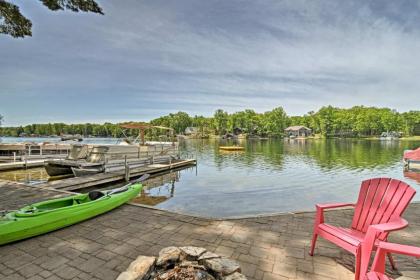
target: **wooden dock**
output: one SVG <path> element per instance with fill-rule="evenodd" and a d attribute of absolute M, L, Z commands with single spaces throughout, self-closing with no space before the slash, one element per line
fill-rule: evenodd
<path fill-rule="evenodd" d="M 1 162 L 0 160 L 0 172 L 3 171 L 15 170 L 22 169 L 39 167 L 43 167 L 45 163 L 45 161 L 53 159 L 62 159 L 66 157 L 68 155 L 60 155 L 56 154 L 58 155 L 40 156 L 34 156 L 30 159 L 26 160 L 13 161 L 7 162 Z"/>
<path fill-rule="evenodd" d="M 83 189 L 97 186 L 121 181 L 125 180 L 126 175 L 124 169 L 123 171 L 104 173 L 97 174 L 89 176 L 81 177 L 75 177 L 39 184 L 35 187 L 46 188 L 51 188 L 68 191 L 75 191 Z M 187 159 L 185 160 L 178 160 L 171 163 L 163 164 L 152 164 L 137 168 L 130 169 L 129 176 L 131 178 L 140 176 L 147 173 L 149 174 L 153 174 L 171 170 L 174 169 L 196 165 L 196 159 Z"/>
<path fill-rule="evenodd" d="M 40 167 L 44 166 L 44 160 L 31 160 L 29 161 L 20 161 L 4 163 L 0 163 L 0 171 L 5 171 L 18 169 L 29 168 Z"/>

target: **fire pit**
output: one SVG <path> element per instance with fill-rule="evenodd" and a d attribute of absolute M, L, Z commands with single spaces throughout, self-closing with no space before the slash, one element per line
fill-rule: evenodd
<path fill-rule="evenodd" d="M 117 280 L 242 280 L 247 279 L 241 272 L 240 266 L 234 261 L 230 259 L 222 257 L 212 252 L 208 251 L 204 248 L 188 246 L 186 247 L 168 247 L 161 250 L 158 257 L 140 256 L 134 261 L 130 265 L 126 271 L 120 274 Z"/>

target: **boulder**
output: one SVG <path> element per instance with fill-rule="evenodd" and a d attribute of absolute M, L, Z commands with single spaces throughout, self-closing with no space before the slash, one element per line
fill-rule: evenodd
<path fill-rule="evenodd" d="M 189 261 L 186 260 L 182 261 L 179 265 L 179 267 L 191 268 L 205 270 L 205 267 L 204 266 L 199 264 L 198 261 Z"/>
<path fill-rule="evenodd" d="M 180 247 L 181 251 L 181 255 L 182 259 L 193 260 L 193 261 L 198 259 L 202 254 L 206 252 L 206 249 L 204 248 L 191 246 L 187 246 L 185 247 Z"/>
<path fill-rule="evenodd" d="M 118 277 L 117 280 L 126 280 L 145 279 L 148 277 L 154 266 L 156 259 L 155 257 L 141 256 L 138 257 L 138 258 L 131 263 L 126 271 L 121 273 Z"/>
<path fill-rule="evenodd" d="M 121 273 L 120 273 L 116 280 L 135 280 L 136 278 L 134 274 L 134 273 L 126 271 L 125 271 Z"/>
<path fill-rule="evenodd" d="M 207 259 L 203 260 L 203 263 L 206 268 L 211 270 L 218 274 L 218 275 L 223 276 L 229 275 L 235 272 L 242 272 L 238 263 L 232 260 L 225 258 L 213 258 L 211 259 Z"/>
<path fill-rule="evenodd" d="M 212 252 L 206 252 L 202 254 L 198 259 L 200 261 L 207 259 L 217 258 L 221 257 L 220 256 Z"/>
<path fill-rule="evenodd" d="M 207 272 L 203 270 L 197 270 L 195 274 L 195 279 L 200 280 L 216 280 L 212 275 Z"/>
<path fill-rule="evenodd" d="M 166 266 L 172 263 L 174 263 L 178 261 L 180 257 L 181 251 L 178 247 L 165 247 L 167 248 L 163 248 L 159 253 L 159 256 L 156 263 L 157 266 Z"/>

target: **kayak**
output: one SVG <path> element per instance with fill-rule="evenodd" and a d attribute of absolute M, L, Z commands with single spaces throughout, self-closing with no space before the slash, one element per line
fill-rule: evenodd
<path fill-rule="evenodd" d="M 2 217 L 0 215 L 0 245 L 24 239 L 49 232 L 55 230 L 86 220 L 111 210 L 119 206 L 136 197 L 142 189 L 142 183 L 134 183 L 123 187 L 106 191 L 92 191 L 86 194 L 82 194 L 56 199 L 49 200 L 26 206 L 18 210 L 9 212 Z"/>
<path fill-rule="evenodd" d="M 244 150 L 244 147 L 238 146 L 219 146 L 219 149 L 226 151 L 240 151 Z"/>

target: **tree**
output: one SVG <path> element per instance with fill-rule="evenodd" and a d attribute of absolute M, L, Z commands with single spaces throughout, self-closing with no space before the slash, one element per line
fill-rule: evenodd
<path fill-rule="evenodd" d="M 282 107 L 277 107 L 279 108 L 276 108 L 271 111 L 265 112 L 262 116 L 261 124 L 262 124 L 260 128 L 259 134 L 262 134 L 272 136 L 278 136 L 283 135 L 285 129 L 287 125 L 287 116 L 285 112 Z"/>
<path fill-rule="evenodd" d="M 228 127 L 228 123 L 229 117 L 228 113 L 222 110 L 223 109 L 218 109 L 214 114 L 214 121 L 216 130 L 218 134 L 218 135 L 222 135 L 226 133 Z"/>
<path fill-rule="evenodd" d="M 17 38 L 19 37 L 32 36 L 32 22 L 24 16 L 21 13 L 18 6 L 4 0 L 0 0 L 0 33 L 11 35 L 13 37 Z M 41 3 L 49 9 L 53 11 L 64 10 L 69 10 L 75 12 L 91 12 L 101 14 L 103 15 L 103 12 L 100 6 L 93 0 L 41 0 Z"/>

